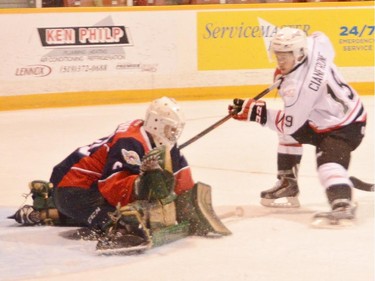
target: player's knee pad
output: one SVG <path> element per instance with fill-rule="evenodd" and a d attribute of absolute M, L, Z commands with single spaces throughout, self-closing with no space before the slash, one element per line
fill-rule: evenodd
<path fill-rule="evenodd" d="M 332 163 L 326 163 L 318 167 L 318 171 L 319 179 L 322 185 L 327 189 L 331 186 L 338 185 L 343 185 L 352 186 L 347 170 L 341 165 L 340 164 L 331 162 Z"/>

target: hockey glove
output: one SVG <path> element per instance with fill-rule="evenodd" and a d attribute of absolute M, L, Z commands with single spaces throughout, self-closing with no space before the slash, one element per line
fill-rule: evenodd
<path fill-rule="evenodd" d="M 165 169 L 164 168 L 165 157 L 165 153 L 167 153 L 163 147 L 159 147 L 146 154 L 142 160 L 141 166 L 140 168 L 141 172 L 139 178 L 136 180 L 134 188 L 134 193 L 136 200 L 147 200 L 149 201 L 166 199 L 172 196 L 171 200 L 175 199 L 174 198 L 174 178 L 173 174 Z"/>
<path fill-rule="evenodd" d="M 252 99 L 243 100 L 241 99 L 233 99 L 233 105 L 229 105 L 228 109 L 230 114 L 232 114 L 233 118 L 237 120 L 244 121 L 254 121 L 259 123 L 263 126 L 267 121 L 267 116 L 266 103 L 263 101 L 259 101 Z"/>
<path fill-rule="evenodd" d="M 242 109 L 243 105 L 245 101 L 246 100 L 236 98 L 236 99 L 233 100 L 233 104 L 228 106 L 228 113 L 233 116 L 237 115 Z"/>

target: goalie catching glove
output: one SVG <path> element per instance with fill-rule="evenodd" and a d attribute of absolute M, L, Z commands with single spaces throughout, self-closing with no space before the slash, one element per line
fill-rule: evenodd
<path fill-rule="evenodd" d="M 233 100 L 233 104 L 228 106 L 228 110 L 234 119 L 242 121 L 254 121 L 259 123 L 262 125 L 266 124 L 267 120 L 267 116 L 266 103 L 258 100 L 250 99 L 245 100 L 237 98 Z"/>
<path fill-rule="evenodd" d="M 159 201 L 163 204 L 171 203 L 176 197 L 174 190 L 174 177 L 172 173 L 165 168 L 168 164 L 166 159 L 168 159 L 167 155 L 168 151 L 167 151 L 165 146 L 161 146 L 152 150 L 143 157 L 142 162 L 140 168 L 141 172 L 139 177 L 136 181 L 134 187 L 134 196 L 136 200 Z"/>

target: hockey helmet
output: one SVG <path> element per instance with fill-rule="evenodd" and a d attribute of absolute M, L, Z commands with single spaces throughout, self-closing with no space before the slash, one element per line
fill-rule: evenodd
<path fill-rule="evenodd" d="M 183 113 L 179 106 L 174 99 L 167 97 L 162 97 L 151 102 L 151 103 L 147 110 L 144 125 L 145 130 L 152 135 L 154 141 L 156 146 L 166 145 L 172 147 L 180 136 L 184 127 L 185 123 L 185 118 Z"/>
<path fill-rule="evenodd" d="M 270 45 L 270 50 L 271 54 L 279 53 L 291 52 L 295 60 L 295 65 L 297 65 L 303 61 L 307 54 L 307 38 L 305 32 L 299 29 L 287 27 L 279 29 L 273 38 Z"/>

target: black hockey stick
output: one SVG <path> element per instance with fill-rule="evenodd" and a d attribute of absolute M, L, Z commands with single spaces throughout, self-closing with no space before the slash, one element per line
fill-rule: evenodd
<path fill-rule="evenodd" d="M 373 192 L 374 192 L 374 184 L 364 182 L 355 177 L 352 176 L 349 178 L 353 184 L 354 188 L 359 189 L 364 191 Z"/>
<path fill-rule="evenodd" d="M 198 134 L 189 140 L 179 146 L 179 149 L 182 149 L 199 139 L 204 136 L 208 133 L 224 123 L 228 120 L 232 118 L 233 114 L 228 114 L 228 115 L 224 117 L 215 123 Z M 275 88 L 278 87 L 281 82 L 281 78 L 269 87 L 257 95 L 252 99 L 257 100 L 261 98 L 270 92 Z"/>

